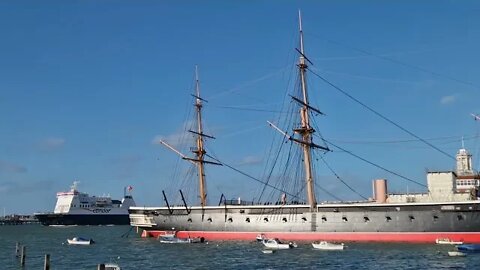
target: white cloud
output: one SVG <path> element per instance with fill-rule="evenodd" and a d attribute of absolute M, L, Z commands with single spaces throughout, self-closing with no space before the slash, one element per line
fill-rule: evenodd
<path fill-rule="evenodd" d="M 39 146 L 40 150 L 45 151 L 49 151 L 56 150 L 62 148 L 65 144 L 66 140 L 63 138 L 53 137 L 49 137 L 39 142 Z"/>
<path fill-rule="evenodd" d="M 442 105 L 446 105 L 451 104 L 455 102 L 457 98 L 456 95 L 450 95 L 446 96 L 443 96 L 440 101 L 440 102 Z"/>
<path fill-rule="evenodd" d="M 27 168 L 23 166 L 19 165 L 9 162 L 0 160 L 0 172 L 15 173 L 23 173 L 27 171 Z"/>
<path fill-rule="evenodd" d="M 261 157 L 253 156 L 247 156 L 242 159 L 242 160 L 237 163 L 238 166 L 249 165 L 255 165 L 260 164 L 264 161 L 263 160 Z"/>
<path fill-rule="evenodd" d="M 192 134 L 187 131 L 192 128 L 194 123 L 193 121 L 186 121 L 182 126 L 182 130 L 168 135 L 156 135 L 152 140 L 152 144 L 160 144 L 160 140 L 167 142 L 170 145 L 174 147 L 179 147 L 192 144 L 193 142 L 193 138 Z"/>

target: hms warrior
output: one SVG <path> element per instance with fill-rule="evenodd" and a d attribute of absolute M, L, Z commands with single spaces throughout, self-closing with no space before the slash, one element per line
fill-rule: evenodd
<path fill-rule="evenodd" d="M 125 225 L 129 224 L 128 208 L 136 205 L 131 194 L 132 187 L 129 186 L 124 189 L 124 196 L 122 200 L 114 200 L 107 196 L 89 196 L 87 193 L 79 192 L 77 188 L 78 182 L 75 181 L 71 187 L 70 191 L 57 193 L 57 202 L 53 213 L 36 213 L 35 216 L 42 225 L 58 226 L 65 225 Z"/>
<path fill-rule="evenodd" d="M 271 123 L 272 127 L 283 134 L 284 138 L 300 148 L 302 154 L 304 182 L 307 201 L 301 204 L 285 201 L 275 205 L 268 204 L 246 205 L 223 202 L 223 204 L 216 206 L 207 205 L 206 200 L 204 164 L 220 164 L 205 160 L 204 138 L 212 138 L 203 133 L 201 112 L 203 100 L 200 96 L 197 76 L 195 102 L 197 126 L 197 131 L 191 131 L 196 137 L 196 146 L 193 158 L 185 156 L 162 141 L 161 143 L 180 154 L 184 160 L 194 163 L 198 168 L 200 206 L 170 206 L 166 199 L 166 206 L 158 207 L 130 207 L 130 224 L 140 229 L 144 237 L 157 236 L 175 228 L 179 237 L 204 237 L 210 240 L 254 240 L 257 234 L 263 234 L 269 238 L 281 238 L 287 240 L 309 240 L 408 242 L 423 242 L 434 243 L 436 239 L 447 238 L 453 241 L 480 243 L 480 201 L 477 197 L 480 175 L 473 170 L 471 154 L 463 147 L 456 156 L 457 164 L 457 171 L 433 171 L 427 173 L 428 192 L 418 194 L 387 194 L 387 181 L 383 179 L 373 180 L 374 193 L 373 199 L 360 202 L 316 203 L 312 152 L 315 150 L 328 151 L 328 148 L 315 144 L 312 139 L 315 131 L 311 124 L 312 112 L 319 113 L 309 102 L 306 81 L 307 65 L 308 59 L 305 55 L 301 19 L 299 15 L 300 34 L 298 72 L 299 70 L 299 94 L 291 96 L 294 102 L 299 108 L 300 124 L 295 127 L 291 136 Z"/>

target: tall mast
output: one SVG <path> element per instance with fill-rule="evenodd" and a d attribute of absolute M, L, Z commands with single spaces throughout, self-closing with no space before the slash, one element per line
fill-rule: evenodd
<path fill-rule="evenodd" d="M 299 19 L 300 49 L 300 54 L 298 67 L 300 76 L 301 86 L 303 97 L 303 105 L 300 109 L 301 124 L 301 128 L 295 129 L 295 132 L 302 136 L 304 144 L 301 144 L 303 151 L 305 172 L 305 176 L 307 191 L 307 196 L 308 202 L 311 208 L 315 208 L 317 204 L 315 195 L 313 174 L 312 169 L 312 156 L 311 152 L 312 136 L 314 129 L 310 126 L 309 115 L 309 106 L 307 89 L 306 80 L 306 73 L 307 67 L 304 49 L 302 22 L 301 13 L 299 9 Z"/>
<path fill-rule="evenodd" d="M 196 118 L 197 126 L 196 130 L 187 130 L 196 136 L 196 141 L 197 147 L 192 147 L 191 150 L 195 155 L 194 159 L 184 155 L 173 147 L 161 139 L 159 142 L 177 154 L 183 159 L 189 161 L 197 166 L 198 170 L 199 182 L 199 194 L 201 206 L 203 207 L 207 205 L 207 200 L 205 174 L 204 165 L 207 164 L 218 165 L 222 165 L 221 163 L 210 161 L 205 160 L 206 151 L 204 147 L 204 137 L 212 139 L 216 139 L 214 137 L 203 133 L 202 118 L 201 109 L 202 111 L 202 102 L 207 100 L 205 100 L 200 97 L 200 91 L 198 71 L 198 67 L 195 65 L 195 94 L 191 94 L 195 98 Z"/>
<path fill-rule="evenodd" d="M 196 134 L 196 138 L 197 148 L 192 151 L 196 156 L 198 170 L 199 184 L 199 193 L 201 205 L 203 207 L 207 205 L 206 198 L 206 188 L 204 168 L 204 155 L 207 153 L 204 149 L 203 133 L 202 120 L 202 100 L 200 97 L 200 89 L 198 71 L 198 66 L 195 66 L 196 91 L 196 100 L 195 105 L 197 116 L 197 130 L 198 134 Z"/>

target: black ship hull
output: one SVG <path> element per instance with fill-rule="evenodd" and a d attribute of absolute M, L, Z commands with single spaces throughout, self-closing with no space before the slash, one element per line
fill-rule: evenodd
<path fill-rule="evenodd" d="M 111 215 L 88 215 L 66 214 L 56 214 L 51 213 L 47 214 L 35 214 L 36 217 L 42 225 L 50 226 L 51 225 L 126 225 L 130 224 L 129 218 L 128 214 L 115 215 L 109 214 Z"/>

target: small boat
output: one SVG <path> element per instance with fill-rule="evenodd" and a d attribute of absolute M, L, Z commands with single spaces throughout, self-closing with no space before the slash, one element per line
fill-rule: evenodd
<path fill-rule="evenodd" d="M 452 257 L 465 257 L 466 255 L 466 253 L 458 251 L 448 251 L 448 255 Z"/>
<path fill-rule="evenodd" d="M 90 245 L 96 243 L 92 240 L 94 239 L 88 239 L 80 237 L 75 237 L 71 239 L 67 239 L 68 244 L 73 245 Z"/>
<path fill-rule="evenodd" d="M 435 244 L 445 244 L 456 245 L 460 245 L 464 243 L 461 241 L 453 241 L 448 238 L 437 238 L 435 242 L 437 243 Z"/>
<path fill-rule="evenodd" d="M 335 243 L 330 243 L 326 241 L 319 241 L 321 242 L 316 242 L 312 243 L 312 245 L 314 249 L 327 250 L 343 250 L 344 248 L 344 244 L 342 243 L 339 244 Z"/>
<path fill-rule="evenodd" d="M 200 237 L 190 238 L 191 237 L 185 238 L 181 238 L 177 237 L 176 232 L 174 233 L 167 233 L 159 236 L 158 238 L 162 244 L 163 243 L 175 244 L 182 243 L 205 243 L 205 239 L 204 237 Z"/>
<path fill-rule="evenodd" d="M 266 248 L 271 249 L 288 249 L 293 248 L 298 246 L 296 244 L 292 242 L 286 243 L 281 242 L 278 238 L 274 238 L 270 239 L 264 239 L 262 242 Z"/>
<path fill-rule="evenodd" d="M 270 249 L 265 249 L 261 251 L 265 254 L 270 254 L 274 253 L 274 250 Z"/>
<path fill-rule="evenodd" d="M 118 264 L 114 263 L 108 263 L 106 264 L 105 265 L 105 270 L 121 270 L 121 268 Z"/>
<path fill-rule="evenodd" d="M 469 252 L 480 252 L 480 244 L 461 244 L 456 247 L 458 251 Z"/>
<path fill-rule="evenodd" d="M 258 234 L 256 237 L 256 241 L 259 242 L 261 242 L 266 239 L 266 238 L 264 234 Z"/>

